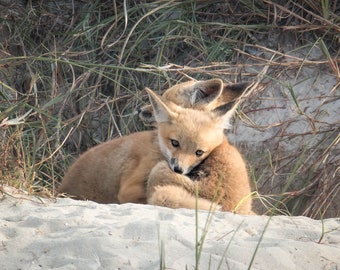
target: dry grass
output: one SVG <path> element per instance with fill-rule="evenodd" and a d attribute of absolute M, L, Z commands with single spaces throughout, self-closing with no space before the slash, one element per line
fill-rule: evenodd
<path fill-rule="evenodd" d="M 339 24 L 340 2 L 327 0 L 287 1 L 252 1 L 242 0 L 229 3 L 222 1 L 89 1 L 76 0 L 61 4 L 57 1 L 14 1 L 0 0 L 0 142 L 1 182 L 52 196 L 67 167 L 79 153 L 94 145 L 114 137 L 144 129 L 135 114 L 137 108 L 147 101 L 144 86 L 160 91 L 189 78 L 201 79 L 220 77 L 227 81 L 258 80 L 262 86 L 254 90 L 239 111 L 239 116 L 243 123 L 256 130 L 275 129 L 276 133 L 258 153 L 246 146 L 244 152 L 250 164 L 253 178 L 259 189 L 262 201 L 269 207 L 269 212 L 282 211 L 296 215 L 303 215 L 320 218 L 339 195 L 339 139 L 340 123 L 319 123 L 317 117 L 305 112 L 300 104 L 303 100 L 286 81 L 288 74 L 296 74 L 296 82 L 300 80 L 299 74 L 307 68 L 319 68 L 337 78 L 338 82 L 329 92 L 327 97 L 320 97 L 322 104 L 339 102 L 338 90 L 340 79 L 339 65 L 340 29 Z M 255 105 L 257 100 L 271 99 L 265 96 L 271 85 L 280 85 L 286 94 L 290 104 L 310 126 L 306 134 L 285 133 L 291 124 L 283 121 L 274 125 L 260 125 L 253 120 L 252 113 L 262 110 Z M 283 143 L 303 135 L 305 139 L 302 149 L 295 148 L 288 153 L 282 150 Z M 308 54 L 313 46 L 322 49 L 322 57 L 315 59 Z M 278 107 L 277 102 L 263 110 Z M 340 215 L 338 210 L 331 215 Z"/>

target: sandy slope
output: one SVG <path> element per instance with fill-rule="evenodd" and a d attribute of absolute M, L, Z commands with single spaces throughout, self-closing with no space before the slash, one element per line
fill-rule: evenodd
<path fill-rule="evenodd" d="M 175 210 L 145 205 L 102 205 L 92 202 L 76 201 L 69 199 L 59 199 L 55 202 L 46 200 L 42 203 L 39 199 L 32 200 L 12 198 L 5 194 L 0 203 L 0 269 L 160 269 L 160 251 L 163 243 L 164 250 L 165 266 L 170 269 L 195 269 L 195 211 L 183 209 Z M 216 269 L 221 262 L 221 269 L 247 269 L 266 224 L 269 223 L 253 262 L 251 269 L 340 269 L 340 219 L 328 219 L 324 221 L 324 238 L 318 243 L 322 234 L 322 222 L 303 217 L 277 217 L 251 216 L 247 217 L 225 213 L 214 213 L 203 246 L 199 269 Z M 198 215 L 200 236 L 208 216 L 207 212 L 201 211 Z"/>

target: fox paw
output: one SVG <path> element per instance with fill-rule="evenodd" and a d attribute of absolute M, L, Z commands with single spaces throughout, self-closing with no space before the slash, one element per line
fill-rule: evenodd
<path fill-rule="evenodd" d="M 205 178 L 209 176 L 208 172 L 207 172 L 203 170 L 194 170 L 190 172 L 187 176 L 193 181 L 199 181 L 203 178 Z"/>

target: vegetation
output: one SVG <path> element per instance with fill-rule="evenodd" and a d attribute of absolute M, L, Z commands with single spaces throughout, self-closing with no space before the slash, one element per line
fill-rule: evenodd
<path fill-rule="evenodd" d="M 272 128 L 257 125 L 249 115 L 254 108 L 249 105 L 262 95 L 270 85 L 277 84 L 288 90 L 288 98 L 301 117 L 307 118 L 314 131 L 306 135 L 306 142 L 300 150 L 296 148 L 288 154 L 280 149 L 282 142 L 295 138 L 296 134 L 282 136 L 278 133 L 260 153 L 246 147 L 241 149 L 249 163 L 253 179 L 267 212 L 324 217 L 327 209 L 339 196 L 340 184 L 339 121 L 331 124 L 326 123 L 324 128 L 304 111 L 292 84 L 287 84 L 285 75 L 289 72 L 299 74 L 305 68 L 319 68 L 337 78 L 337 83 L 323 102 L 339 102 L 340 3 L 336 1 L 322 0 L 275 1 L 263 0 L 218 1 L 214 0 L 154 1 L 79 0 L 67 1 L 0 1 L 0 183 L 23 188 L 34 194 L 55 196 L 55 189 L 72 160 L 89 147 L 112 138 L 144 129 L 136 114 L 137 109 L 147 102 L 146 86 L 160 92 L 168 87 L 191 78 L 200 79 L 219 77 L 226 81 L 254 80 L 259 84 L 251 93 L 238 112 L 239 119 L 252 129 Z M 317 60 L 307 57 L 314 47 L 320 48 L 323 55 Z M 328 215 L 339 215 L 340 209 Z M 310 140 L 311 136 L 318 139 L 316 143 Z M 296 52 L 307 52 L 303 57 Z M 278 124 L 283 128 L 287 123 L 283 122 Z"/>

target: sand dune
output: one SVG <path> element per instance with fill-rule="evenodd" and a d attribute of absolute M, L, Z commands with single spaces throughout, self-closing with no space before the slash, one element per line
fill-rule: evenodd
<path fill-rule="evenodd" d="M 65 199 L 50 200 L 24 197 L 18 200 L 19 195 L 15 194 L 15 198 L 3 194 L 0 203 L 0 269 L 156 269 L 160 269 L 164 257 L 163 265 L 168 269 L 195 269 L 196 261 L 195 249 L 196 237 L 195 211 L 184 209 L 175 210 L 153 206 L 129 204 L 121 205 L 101 205 L 93 202 L 77 201 Z M 215 213 L 211 216 L 205 211 L 198 211 L 198 233 L 200 238 L 207 221 L 211 217 L 202 249 L 199 261 L 199 269 L 239 269 L 248 269 L 250 264 L 252 269 L 340 269 L 340 219 L 327 219 L 322 222 L 303 217 L 290 217 L 242 216 L 229 213 Z"/>

